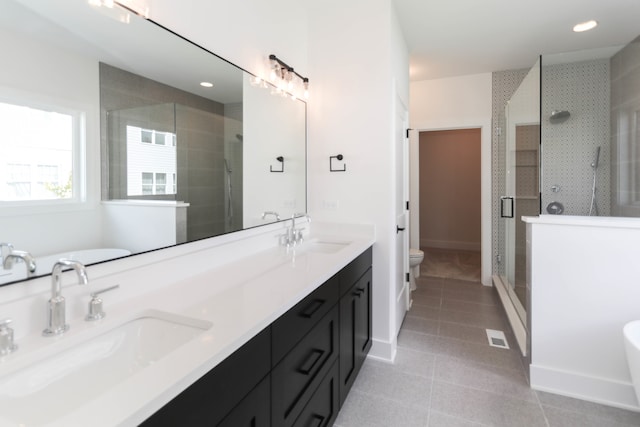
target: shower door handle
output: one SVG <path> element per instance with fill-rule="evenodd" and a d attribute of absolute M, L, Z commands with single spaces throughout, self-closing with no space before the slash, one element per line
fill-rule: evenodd
<path fill-rule="evenodd" d="M 500 210 L 501 218 L 514 218 L 514 197 L 508 196 L 502 196 L 500 199 Z"/>

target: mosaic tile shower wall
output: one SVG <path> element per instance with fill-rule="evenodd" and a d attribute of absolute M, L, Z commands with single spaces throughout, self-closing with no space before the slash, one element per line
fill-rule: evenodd
<path fill-rule="evenodd" d="M 542 107 L 541 129 L 542 137 L 542 213 L 546 214 L 546 206 L 556 200 L 564 205 L 564 215 L 589 215 L 591 202 L 594 169 L 591 164 L 595 161 L 598 146 L 600 150 L 596 184 L 596 199 L 599 216 L 610 216 L 610 98 L 609 59 L 604 59 L 545 66 L 545 57 L 542 57 L 542 84 L 541 89 Z M 557 123 L 550 123 L 549 118 L 553 110 L 567 110 L 571 115 L 567 120 Z"/>

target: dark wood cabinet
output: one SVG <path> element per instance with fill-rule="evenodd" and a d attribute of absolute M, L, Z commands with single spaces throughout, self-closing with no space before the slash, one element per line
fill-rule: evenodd
<path fill-rule="evenodd" d="M 371 308 L 371 294 L 372 272 L 370 267 L 342 297 L 340 303 L 340 402 L 341 406 L 353 384 L 371 346 L 371 329 L 372 325 Z"/>
<path fill-rule="evenodd" d="M 371 292 L 372 280 L 371 265 L 372 253 L 370 248 L 323 284 L 235 352 L 141 424 L 145 427 L 166 426 L 271 427 L 331 427 L 339 410 L 361 367 L 371 346 Z"/>
<path fill-rule="evenodd" d="M 339 393 L 339 363 L 335 361 L 330 370 L 318 387 L 306 406 L 293 425 L 293 427 L 331 427 L 336 419 L 340 408 Z"/>
<path fill-rule="evenodd" d="M 271 394 L 270 385 L 270 376 L 267 376 L 231 411 L 217 427 L 271 427 L 271 403 L 270 398 Z"/>
<path fill-rule="evenodd" d="M 318 385 L 329 371 L 331 367 L 338 358 L 339 342 L 338 338 L 339 330 L 339 315 L 338 308 L 335 303 L 333 308 L 304 338 L 301 342 L 292 349 L 272 371 L 272 425 L 282 427 L 290 427 L 302 412 Z"/>
<path fill-rule="evenodd" d="M 338 275 L 337 274 L 318 288 L 275 321 L 272 325 L 272 364 L 274 366 L 308 333 L 335 305 L 339 298 L 339 294 Z"/>
<path fill-rule="evenodd" d="M 143 427 L 170 426 L 217 426 L 248 393 L 268 375 L 271 369 L 270 355 L 271 341 L 271 327 L 269 326 L 214 368 L 142 423 Z"/>

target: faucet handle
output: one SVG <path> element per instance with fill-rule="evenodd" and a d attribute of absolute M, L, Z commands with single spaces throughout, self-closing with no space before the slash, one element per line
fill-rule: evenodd
<path fill-rule="evenodd" d="M 14 333 L 13 329 L 8 326 L 12 321 L 12 319 L 7 318 L 0 321 L 0 356 L 3 356 L 9 354 L 17 349 L 17 346 L 14 342 Z"/>
<path fill-rule="evenodd" d="M 92 293 L 89 295 L 92 297 L 88 305 L 88 313 L 85 318 L 86 321 L 93 321 L 98 320 L 103 318 L 107 315 L 103 310 L 103 300 L 97 296 L 103 293 L 114 289 L 119 288 L 119 285 L 115 285 Z"/>

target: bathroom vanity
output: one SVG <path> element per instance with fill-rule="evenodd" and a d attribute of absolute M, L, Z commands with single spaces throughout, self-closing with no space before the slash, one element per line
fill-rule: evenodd
<path fill-rule="evenodd" d="M 331 426 L 357 375 L 371 346 L 371 247 L 363 253 L 217 366 L 145 421 L 142 426 L 200 425 L 239 426 Z"/>
<path fill-rule="evenodd" d="M 0 287 L 1 315 L 12 318 L 17 350 L 0 358 L 0 425 L 102 426 L 171 425 L 272 426 L 331 425 L 353 383 L 371 345 L 371 278 L 372 248 L 375 238 L 373 227 L 363 225 L 305 224 L 305 242 L 288 249 L 277 244 L 286 227 L 281 223 L 243 232 L 242 238 L 230 236 L 87 267 L 89 285 L 77 286 L 74 272 L 63 272 L 69 330 L 58 337 L 42 337 L 42 331 L 46 324 L 45 308 L 50 292 L 50 277 L 37 278 L 19 286 Z M 102 294 L 106 316 L 98 321 L 85 321 L 90 294 L 117 284 L 121 286 Z"/>

